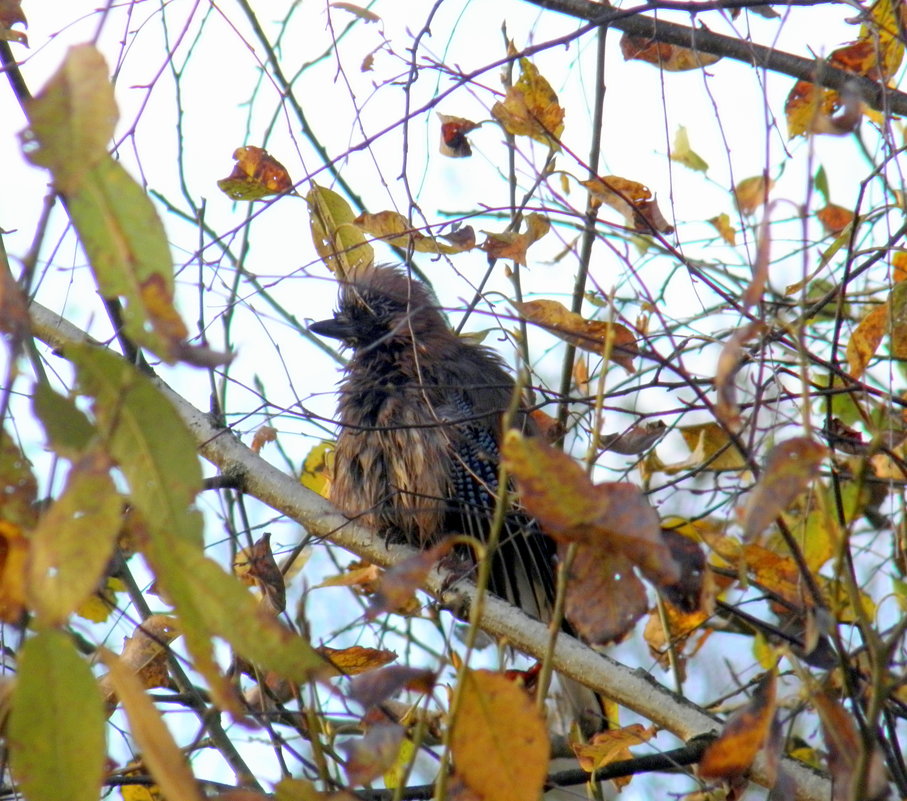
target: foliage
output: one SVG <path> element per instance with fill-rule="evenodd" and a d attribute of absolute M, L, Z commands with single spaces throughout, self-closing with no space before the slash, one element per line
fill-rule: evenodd
<path fill-rule="evenodd" d="M 115 786 L 125 799 L 273 793 L 284 800 L 387 796 L 536 799 L 546 784 L 583 784 L 591 771 L 618 780 L 626 797 L 740 798 L 750 780 L 778 799 L 907 797 L 905 704 L 907 271 L 901 77 L 907 15 L 901 2 L 714 3 L 616 8 L 583 0 L 494 4 L 442 3 L 416 11 L 391 2 L 250 5 L 124 3 L 63 18 L 16 0 L 0 0 L 0 56 L 9 85 L 0 94 L 0 145 L 8 172 L 0 208 L 0 327 L 6 338 L 0 397 L 0 614 L 5 649 L 0 689 L 5 797 L 90 799 Z M 325 317 L 339 280 L 387 260 L 403 261 L 433 286 L 453 325 L 497 348 L 517 369 L 541 437 L 507 435 L 503 463 L 525 507 L 559 544 L 560 607 L 573 631 L 617 662 L 507 609 L 447 570 L 458 547 L 449 542 L 417 554 L 380 541 L 329 508 L 334 379 L 343 357 L 311 334 L 302 319 Z M 581 744 L 544 695 L 554 669 L 602 692 L 611 727 Z M 549 776 L 550 748 L 573 749 L 579 769 Z"/>

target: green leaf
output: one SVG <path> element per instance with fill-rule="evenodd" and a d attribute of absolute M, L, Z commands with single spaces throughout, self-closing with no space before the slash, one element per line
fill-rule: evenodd
<path fill-rule="evenodd" d="M 327 267 L 341 278 L 355 275 L 371 266 L 374 261 L 374 250 L 368 243 L 363 233 L 354 223 L 356 216 L 346 201 L 339 194 L 314 183 L 306 198 L 309 208 L 312 239 L 317 252 Z"/>
<path fill-rule="evenodd" d="M 828 178 L 824 166 L 820 166 L 817 171 L 814 180 L 815 189 L 822 195 L 826 205 L 830 202 Z"/>
<path fill-rule="evenodd" d="M 159 584 L 179 614 L 181 630 L 193 655 L 210 648 L 209 637 L 215 635 L 227 640 L 239 654 L 261 669 L 273 671 L 293 682 L 304 682 L 327 670 L 328 666 L 307 641 L 281 625 L 269 610 L 261 606 L 258 601 L 241 582 L 188 543 L 153 536 L 146 554 L 156 573 Z"/>
<path fill-rule="evenodd" d="M 27 641 L 20 655 L 18 677 L 12 696 L 8 735 L 12 771 L 28 801 L 97 801 L 100 795 L 105 763 L 105 723 L 103 703 L 95 678 L 66 635 L 56 630 L 43 630 Z"/>
<path fill-rule="evenodd" d="M 118 162 L 107 156 L 94 165 L 85 175 L 80 187 L 68 197 L 69 213 L 89 260 L 101 294 L 107 298 L 120 298 L 123 303 L 124 332 L 131 341 L 149 348 L 164 360 L 173 363 L 183 350 L 187 331 L 173 304 L 174 281 L 171 257 L 164 228 L 150 200 L 142 189 Z"/>
<path fill-rule="evenodd" d="M 23 133 L 23 144 L 26 155 L 32 163 L 50 169 L 54 175 L 55 185 L 65 196 L 76 191 L 89 170 L 99 162 L 108 158 L 107 145 L 113 134 L 118 117 L 118 112 L 106 62 L 98 50 L 93 45 L 81 45 L 70 49 L 62 65 L 39 94 L 25 105 L 31 126 Z"/>
<path fill-rule="evenodd" d="M 73 460 L 81 456 L 96 433 L 94 427 L 83 412 L 78 409 L 73 399 L 58 394 L 45 383 L 38 382 L 35 386 L 32 396 L 34 413 L 41 422 L 51 447 L 61 456 Z"/>
<path fill-rule="evenodd" d="M 169 538 L 188 541 L 200 548 L 202 544 L 202 522 L 200 514 L 190 507 L 202 486 L 202 476 L 194 439 L 176 410 L 147 377 L 116 354 L 85 344 L 66 346 L 64 355 L 76 365 L 79 391 L 94 398 L 93 409 L 98 430 L 129 483 L 131 500 L 155 531 L 166 531 Z"/>
<path fill-rule="evenodd" d="M 29 565 L 29 600 L 44 624 L 59 625 L 95 590 L 111 555 L 120 526 L 123 503 L 108 472 L 111 464 L 108 458 L 97 450 L 89 453 L 72 467 L 64 492 L 41 517 L 32 537 Z"/>

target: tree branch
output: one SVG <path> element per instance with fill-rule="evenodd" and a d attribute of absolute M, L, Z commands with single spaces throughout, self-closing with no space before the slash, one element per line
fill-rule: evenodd
<path fill-rule="evenodd" d="M 653 18 L 641 13 L 653 9 L 651 4 L 629 9 L 615 9 L 590 0 L 526 0 L 528 3 L 598 25 L 607 25 L 629 34 L 736 60 L 773 72 L 782 74 L 840 91 L 846 86 L 859 92 L 863 101 L 875 109 L 903 116 L 907 114 L 907 94 L 865 77 L 830 66 L 822 59 L 807 59 L 741 39 L 714 33 L 704 28 L 696 28 Z M 726 3 L 668 3 L 664 6 L 674 9 L 681 8 L 691 14 L 727 7 Z M 817 0 L 804 0 L 803 5 L 817 5 Z M 742 2 L 733 5 L 743 6 L 753 4 Z M 663 5 L 655 1 L 655 7 Z"/>
<path fill-rule="evenodd" d="M 201 454 L 227 477 L 241 481 L 245 491 L 275 510 L 301 523 L 309 533 L 326 539 L 374 563 L 385 566 L 395 564 L 415 553 L 406 546 L 389 544 L 364 527 L 348 520 L 327 501 L 251 451 L 230 430 L 216 427 L 210 418 L 160 381 L 159 388 L 169 398 L 196 439 Z M 571 637 L 559 636 L 553 655 L 553 668 L 632 710 L 686 741 L 718 730 L 722 722 L 688 700 L 666 689 L 645 671 L 631 669 Z M 523 652 L 541 658 L 547 651 L 549 636 L 548 627 L 495 596 L 485 596 L 480 626 L 486 631 L 507 641 Z M 30 307 L 33 334 L 55 350 L 76 342 L 93 342 L 87 334 L 45 307 L 33 302 Z M 793 779 L 797 801 L 828 801 L 832 795 L 829 777 L 796 760 L 783 759 L 784 768 Z M 455 578 L 446 571 L 436 569 L 429 575 L 424 588 L 447 607 L 474 603 L 475 586 L 460 580 L 452 591 L 449 586 Z M 761 754 L 751 768 L 751 779 L 767 787 L 771 770 Z"/>

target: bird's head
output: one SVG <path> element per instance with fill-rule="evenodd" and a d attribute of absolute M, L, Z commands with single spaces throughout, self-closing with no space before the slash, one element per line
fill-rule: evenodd
<path fill-rule="evenodd" d="M 381 344 L 419 341 L 424 337 L 449 331 L 432 293 L 425 284 L 411 279 L 402 269 L 382 266 L 372 268 L 352 280 L 341 285 L 338 308 L 332 318 L 311 324 L 308 329 L 316 334 L 341 340 L 346 346 L 358 348 Z"/>

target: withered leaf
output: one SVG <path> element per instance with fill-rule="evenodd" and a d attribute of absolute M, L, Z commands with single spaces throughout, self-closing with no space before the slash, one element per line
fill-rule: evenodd
<path fill-rule="evenodd" d="M 325 646 L 321 646 L 316 650 L 344 675 L 357 675 L 386 665 L 397 658 L 397 654 L 393 651 L 357 646 L 340 649 L 336 649 Z"/>
<path fill-rule="evenodd" d="M 273 555 L 270 545 L 270 534 L 266 533 L 250 547 L 239 551 L 233 561 L 233 572 L 244 584 L 258 588 L 262 594 L 262 604 L 276 615 L 284 611 L 286 604 L 286 591 L 283 575 Z"/>
<path fill-rule="evenodd" d="M 293 182 L 286 168 L 263 148 L 250 145 L 235 149 L 233 156 L 236 164 L 228 177 L 217 181 L 218 186 L 230 199 L 251 201 L 274 195 L 281 194 L 292 190 Z"/>
<path fill-rule="evenodd" d="M 618 323 L 585 319 L 580 315 L 569 310 L 558 301 L 542 299 L 513 304 L 522 317 L 581 349 L 601 355 L 605 353 L 610 344 L 610 360 L 620 365 L 629 372 L 635 372 L 633 358 L 638 352 L 635 334 L 626 327 Z"/>
<path fill-rule="evenodd" d="M 368 784 L 380 777 L 393 766 L 405 735 L 405 729 L 397 723 L 389 722 L 382 722 L 369 726 L 364 736 L 343 743 L 339 746 L 347 755 L 345 767 L 348 779 L 351 785 L 361 785 Z"/>
<path fill-rule="evenodd" d="M 428 693 L 432 691 L 437 678 L 437 673 L 426 669 L 419 669 L 401 665 L 393 665 L 358 676 L 350 681 L 350 697 L 366 709 L 377 706 L 391 698 L 404 689 L 420 693 Z"/>
<path fill-rule="evenodd" d="M 806 437 L 796 437 L 781 443 L 773 448 L 767 456 L 762 474 L 756 486 L 750 494 L 746 508 L 744 524 L 744 539 L 750 541 L 756 537 L 802 492 L 806 490 L 819 471 L 821 463 L 827 454 L 827 448 Z"/>
<path fill-rule="evenodd" d="M 438 560 L 450 552 L 452 546 L 450 541 L 443 541 L 430 549 L 417 553 L 397 564 L 382 574 L 376 588 L 372 603 L 366 613 L 370 620 L 382 614 L 396 612 L 409 608 L 414 594 L 423 584 L 429 572 Z"/>
<path fill-rule="evenodd" d="M 564 130 L 564 111 L 559 104 L 557 95 L 532 62 L 525 58 L 519 60 L 521 70 L 519 78 L 515 84 L 507 88 L 505 99 L 494 104 L 491 113 L 507 132 L 516 136 L 525 135 L 554 149 L 559 149 L 558 141 Z"/>
<path fill-rule="evenodd" d="M 776 679 L 774 671 L 769 671 L 755 690 L 751 699 L 728 719 L 719 738 L 709 745 L 700 760 L 698 774 L 704 778 L 716 778 L 731 779 L 742 776 L 749 768 L 767 738 L 775 712 Z"/>

